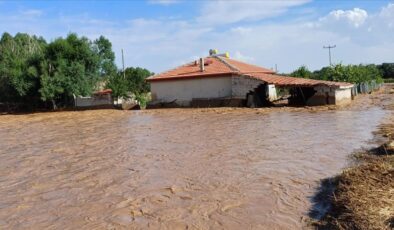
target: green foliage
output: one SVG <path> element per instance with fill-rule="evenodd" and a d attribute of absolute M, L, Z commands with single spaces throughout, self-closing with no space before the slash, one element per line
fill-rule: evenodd
<path fill-rule="evenodd" d="M 307 78 L 312 78 L 312 74 L 313 75 L 311 71 L 304 65 L 300 67 L 296 70 L 291 73 L 290 76 L 294 77 Z"/>
<path fill-rule="evenodd" d="M 149 71 L 149 70 L 142 68 L 139 67 L 135 68 L 131 67 L 125 69 L 125 75 L 128 82 L 130 91 L 136 94 L 140 94 L 149 92 L 150 90 L 150 85 L 146 82 L 146 78 L 154 74 Z"/>
<path fill-rule="evenodd" d="M 66 105 L 74 95 L 79 96 L 86 96 L 91 94 L 96 89 L 99 82 L 116 75 L 117 69 L 114 63 L 115 56 L 112 50 L 112 45 L 107 39 L 102 36 L 93 42 L 84 37 L 79 37 L 75 34 L 71 33 L 65 38 L 58 38 L 48 44 L 43 38 L 18 33 L 13 38 L 9 33 L 4 33 L 0 41 L 0 102 L 13 103 L 23 102 L 24 103 L 30 103 L 34 100 L 40 100 L 44 102 L 51 101 L 56 108 L 56 103 L 62 102 Z"/>
<path fill-rule="evenodd" d="M 37 94 L 37 89 L 39 86 L 39 79 L 37 65 L 42 59 L 46 44 L 44 39 L 26 34 L 19 33 L 12 37 L 9 33 L 4 33 L 1 38 L 0 43 L 0 101 L 8 101 L 12 100 L 16 101 L 20 101 L 27 96 L 34 97 L 34 94 Z"/>
<path fill-rule="evenodd" d="M 41 83 L 44 87 L 48 87 L 48 90 L 44 89 L 40 91 L 43 100 L 52 100 L 57 99 L 62 96 L 71 97 L 74 95 L 81 95 L 85 96 L 90 95 L 99 79 L 99 56 L 94 50 L 90 41 L 86 37 L 78 38 L 76 34 L 69 34 L 66 39 L 59 38 L 48 45 L 45 54 L 46 66 L 42 66 L 43 68 L 44 76 L 52 79 Z M 60 88 L 63 90 L 56 90 Z"/>
<path fill-rule="evenodd" d="M 98 56 L 99 73 L 101 77 L 108 77 L 116 75 L 117 69 L 117 68 L 114 62 L 115 58 L 115 54 L 112 50 L 112 45 L 110 41 L 101 35 L 99 38 L 94 41 L 93 48 L 94 51 Z"/>
<path fill-rule="evenodd" d="M 334 81 L 355 83 L 368 82 L 374 80 L 378 82 L 378 83 L 382 82 L 382 76 L 381 72 L 376 65 L 371 64 L 367 65 L 346 65 L 338 64 L 336 65 L 322 68 L 321 70 L 315 71 L 312 73 L 304 66 L 302 66 L 291 74 L 293 76 L 323 80 Z"/>
<path fill-rule="evenodd" d="M 112 95 L 114 98 L 118 98 L 122 97 L 124 98 L 128 98 L 130 97 L 128 93 L 130 91 L 128 87 L 128 82 L 122 75 L 118 74 L 114 75 L 112 75 L 108 80 L 106 87 L 112 90 Z"/>
<path fill-rule="evenodd" d="M 150 93 L 138 93 L 140 94 L 136 94 L 135 98 L 139 103 L 141 108 L 146 108 L 147 104 L 151 99 L 150 97 Z"/>
<path fill-rule="evenodd" d="M 382 77 L 386 79 L 390 78 L 394 78 L 394 63 L 382 63 L 382 64 L 377 66 L 378 68 L 381 72 L 382 73 Z"/>
<path fill-rule="evenodd" d="M 137 100 L 141 103 L 143 97 L 139 95 L 144 95 L 150 91 L 150 85 L 146 82 L 146 78 L 154 74 L 149 71 L 149 70 L 142 68 L 137 67 L 137 68 L 130 67 L 125 69 L 125 74 L 123 74 L 123 71 L 119 71 L 117 75 L 110 78 L 107 85 L 108 88 L 112 89 L 114 97 L 121 97 L 128 98 L 131 94 L 135 95 Z"/>

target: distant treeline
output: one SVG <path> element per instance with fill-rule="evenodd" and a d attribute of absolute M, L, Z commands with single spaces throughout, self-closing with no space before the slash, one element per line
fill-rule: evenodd
<path fill-rule="evenodd" d="M 33 110 L 37 108 L 51 108 L 55 109 L 59 106 L 64 107 L 72 105 L 74 96 L 87 96 L 104 86 L 113 90 L 115 97 L 128 96 L 132 93 L 137 95 L 149 92 L 149 85 L 145 82 L 145 78 L 151 75 L 151 71 L 141 68 L 126 68 L 124 77 L 123 71 L 119 71 L 114 62 L 115 58 L 111 42 L 102 36 L 93 41 L 85 37 L 80 37 L 73 33 L 69 34 L 66 38 L 58 38 L 48 43 L 44 38 L 21 33 L 12 36 L 5 32 L 0 39 L 0 110 L 6 108 L 10 110 Z"/>
<path fill-rule="evenodd" d="M 341 81 L 345 82 L 358 83 L 375 81 L 379 83 L 384 79 L 394 78 L 394 63 L 384 63 L 380 65 L 371 64 L 365 65 L 349 65 L 337 64 L 332 66 L 326 67 L 316 71 L 311 72 L 306 66 L 301 66 L 296 70 L 289 74 L 290 76 L 306 78 L 322 80 L 335 81 Z"/>

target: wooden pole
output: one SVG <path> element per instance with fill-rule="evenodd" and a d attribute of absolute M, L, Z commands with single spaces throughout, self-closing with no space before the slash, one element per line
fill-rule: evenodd
<path fill-rule="evenodd" d="M 124 80 L 126 78 L 125 73 L 124 60 L 123 48 L 122 50 L 121 48 L 122 56 L 122 62 L 123 70 L 123 74 Z"/>

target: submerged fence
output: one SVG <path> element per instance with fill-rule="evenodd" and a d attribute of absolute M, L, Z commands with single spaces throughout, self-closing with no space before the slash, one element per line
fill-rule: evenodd
<path fill-rule="evenodd" d="M 370 93 L 373 91 L 380 89 L 380 88 L 382 85 L 382 83 L 378 83 L 374 80 L 373 80 L 369 82 L 356 83 L 352 89 L 352 96 L 354 96 L 360 94 L 365 94 Z"/>

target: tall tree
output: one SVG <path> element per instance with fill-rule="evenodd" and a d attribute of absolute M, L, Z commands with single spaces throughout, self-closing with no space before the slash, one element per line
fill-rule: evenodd
<path fill-rule="evenodd" d="M 131 93 L 138 97 L 142 94 L 149 93 L 150 89 L 149 83 L 146 82 L 146 78 L 154 74 L 146 69 L 137 67 L 137 68 L 130 67 L 125 69 L 125 74 L 120 70 L 117 75 L 112 77 L 109 81 L 107 85 L 108 88 L 112 89 L 114 97 L 129 97 Z"/>
<path fill-rule="evenodd" d="M 148 70 L 144 68 L 137 67 L 137 68 L 130 67 L 125 69 L 125 75 L 128 82 L 130 91 L 136 94 L 140 94 L 149 92 L 150 90 L 150 86 L 148 82 L 147 84 L 146 78 L 154 74 Z"/>
<path fill-rule="evenodd" d="M 94 41 L 93 48 L 96 53 L 98 57 L 99 73 L 101 77 L 106 78 L 116 75 L 117 71 L 117 68 L 115 64 L 115 55 L 113 51 L 112 50 L 112 45 L 110 41 L 103 36 L 100 36 L 99 38 Z"/>
<path fill-rule="evenodd" d="M 46 45 L 44 38 L 38 38 L 35 36 L 31 36 L 27 34 L 19 33 L 12 37 L 9 33 L 4 33 L 0 41 L 0 101 L 15 102 L 19 102 L 24 100 L 26 96 L 29 96 L 31 100 L 36 99 L 37 92 L 39 85 L 38 64 L 43 57 L 43 55 Z"/>
<path fill-rule="evenodd" d="M 100 69 L 100 59 L 98 53 L 96 53 L 92 43 L 87 38 L 83 37 L 79 38 L 76 34 L 69 34 L 65 39 L 59 38 L 50 43 L 47 48 L 45 54 L 45 60 L 41 65 L 43 72 L 41 79 L 42 88 L 40 89 L 41 97 L 44 101 L 51 100 L 55 109 L 57 101 L 67 103 L 73 95 L 80 96 L 86 96 L 91 94 L 95 87 L 99 79 Z"/>

